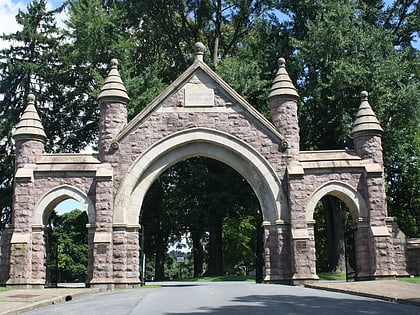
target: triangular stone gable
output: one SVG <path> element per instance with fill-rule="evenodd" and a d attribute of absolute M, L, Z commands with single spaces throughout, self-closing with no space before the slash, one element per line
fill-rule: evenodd
<path fill-rule="evenodd" d="M 202 61 L 196 60 L 190 67 L 171 84 L 157 97 L 122 129 L 115 139 L 116 142 L 120 142 L 129 134 L 136 129 L 154 113 L 177 112 L 203 113 L 240 112 L 246 116 L 262 129 L 269 137 L 274 139 L 284 148 L 286 145 L 286 140 L 278 131 L 274 125 L 263 116 Z"/>

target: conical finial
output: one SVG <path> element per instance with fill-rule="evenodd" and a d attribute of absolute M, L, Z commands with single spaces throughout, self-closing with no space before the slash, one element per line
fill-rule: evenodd
<path fill-rule="evenodd" d="M 293 84 L 286 69 L 286 62 L 284 58 L 279 58 L 278 61 L 279 67 L 272 85 L 271 90 L 269 95 L 269 99 L 275 96 L 289 96 L 293 98 L 299 98 L 299 96 L 294 85 Z"/>
<path fill-rule="evenodd" d="M 195 57 L 195 61 L 199 61 L 203 62 L 203 58 L 204 52 L 206 48 L 204 44 L 201 42 L 196 42 L 194 46 Z"/>
<path fill-rule="evenodd" d="M 47 138 L 39 116 L 37 111 L 35 107 L 35 95 L 31 94 L 28 94 L 27 99 L 27 105 L 20 119 L 13 136 L 14 140 L 38 140 L 42 142 L 45 142 Z"/>
<path fill-rule="evenodd" d="M 98 97 L 98 102 L 100 103 L 108 101 L 113 101 L 122 102 L 126 104 L 129 103 L 130 99 L 128 96 L 127 91 L 122 80 L 118 70 L 118 64 L 119 64 L 117 59 L 112 59 L 110 63 L 110 70 Z"/>
<path fill-rule="evenodd" d="M 368 92 L 363 90 L 360 94 L 361 103 L 354 122 L 352 130 L 352 136 L 355 137 L 362 134 L 367 134 L 371 133 L 376 134 L 382 134 L 383 130 L 379 122 L 368 101 Z"/>

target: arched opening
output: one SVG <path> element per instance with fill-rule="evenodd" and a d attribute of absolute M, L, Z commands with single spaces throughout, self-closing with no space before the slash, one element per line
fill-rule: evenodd
<path fill-rule="evenodd" d="M 86 226 L 88 222 L 88 216 L 81 203 L 69 197 L 58 203 L 49 213 L 45 230 L 46 258 L 46 286 L 51 287 L 76 286 L 84 286 L 87 277 L 88 263 L 88 234 Z"/>
<path fill-rule="evenodd" d="M 233 279 L 255 278 L 256 282 L 263 282 L 263 241 L 262 214 L 259 201 L 250 185 L 240 174 L 222 162 L 207 157 L 199 156 L 180 161 L 162 172 L 150 187 L 144 198 L 139 220 L 144 237 L 143 243 L 146 260 L 146 280 L 154 280 L 224 276 Z"/>
<path fill-rule="evenodd" d="M 344 202 L 338 198 L 331 195 L 325 195 L 318 203 L 314 212 L 314 218 L 315 224 L 314 229 L 316 253 L 316 267 L 317 273 L 320 279 L 331 280 L 349 280 L 354 279 L 356 266 L 354 239 L 355 224 L 351 212 Z"/>
<path fill-rule="evenodd" d="M 95 209 L 93 203 L 83 192 L 76 188 L 68 185 L 62 185 L 54 188 L 43 195 L 35 208 L 33 216 L 33 230 L 38 230 L 42 227 L 44 259 L 45 259 L 45 281 L 47 286 L 56 286 L 58 283 L 81 282 L 81 287 L 86 281 L 86 269 L 89 264 L 88 261 L 92 261 L 92 254 L 88 249 L 87 225 L 94 225 L 95 221 Z"/>
<path fill-rule="evenodd" d="M 358 222 L 367 220 L 367 209 L 363 198 L 360 193 L 347 184 L 337 181 L 332 181 L 321 186 L 312 196 L 307 206 L 307 218 L 308 222 L 314 222 L 314 227 L 316 254 L 316 264 L 318 276 L 322 279 L 330 280 L 337 279 L 342 279 L 351 280 L 357 277 L 356 247 L 362 245 L 355 242 Z"/>

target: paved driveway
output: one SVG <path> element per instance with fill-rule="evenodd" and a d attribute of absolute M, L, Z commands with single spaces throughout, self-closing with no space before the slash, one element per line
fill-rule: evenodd
<path fill-rule="evenodd" d="M 394 303 L 368 298 L 307 288 L 278 285 L 258 284 L 241 282 L 188 283 L 178 282 L 180 283 L 161 283 L 161 288 L 147 288 L 123 290 L 118 290 L 97 294 L 63 304 L 53 305 L 28 313 L 32 315 L 59 314 L 119 315 L 132 314 L 151 314 L 156 315 L 163 314 L 167 315 L 176 314 L 213 314 L 217 315 L 228 314 L 232 315 L 247 314 L 303 314 L 318 315 L 367 314 L 371 315 L 402 314 L 420 314 L 420 307 Z"/>

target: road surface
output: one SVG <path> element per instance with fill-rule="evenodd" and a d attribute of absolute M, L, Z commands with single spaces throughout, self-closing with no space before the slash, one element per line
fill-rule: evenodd
<path fill-rule="evenodd" d="M 258 284 L 246 282 L 227 282 L 201 283 L 172 282 L 168 283 L 160 283 L 162 288 L 147 288 L 116 290 L 97 294 L 84 298 L 73 300 L 62 304 L 52 305 L 27 313 L 31 315 L 59 314 L 74 315 L 86 314 L 91 315 L 118 315 L 141 314 L 159 315 L 188 314 L 236 315 L 285 314 L 335 315 L 354 314 L 382 315 L 407 314 L 420 314 L 420 307 L 394 303 L 357 296 L 306 288 L 280 285 Z"/>

